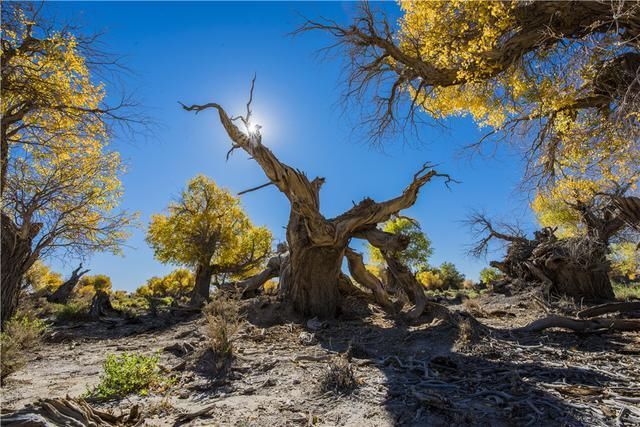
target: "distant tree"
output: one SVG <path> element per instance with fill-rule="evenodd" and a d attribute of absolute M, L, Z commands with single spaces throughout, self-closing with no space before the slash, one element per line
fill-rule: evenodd
<path fill-rule="evenodd" d="M 487 267 L 483 269 L 479 273 L 481 283 L 488 285 L 497 280 L 501 279 L 505 275 L 497 269 L 492 267 Z"/>
<path fill-rule="evenodd" d="M 271 252 L 271 232 L 264 227 L 255 227 L 242 209 L 238 198 L 231 195 L 227 190 L 219 188 L 214 181 L 202 175 L 191 179 L 183 191 L 179 200 L 169 205 L 167 213 L 152 216 L 147 235 L 147 241 L 153 249 L 156 257 L 161 261 L 195 268 L 195 284 L 191 300 L 193 304 L 201 304 L 209 298 L 209 290 L 212 276 L 223 277 L 240 278 L 263 264 Z"/>
<path fill-rule="evenodd" d="M 184 268 L 179 268 L 174 270 L 164 277 L 153 277 L 147 280 L 146 284 L 139 287 L 136 291 L 136 295 L 143 297 L 156 297 L 160 298 L 167 297 L 171 297 L 176 300 L 180 300 L 192 292 L 194 285 L 194 276 L 192 272 Z"/>
<path fill-rule="evenodd" d="M 428 270 L 424 270 L 417 273 L 416 278 L 420 284 L 421 284 L 426 288 L 432 290 L 439 290 L 444 288 L 444 281 L 440 273 L 437 269 L 430 269 Z"/>
<path fill-rule="evenodd" d="M 85 276 L 79 281 L 78 287 L 75 292 L 75 293 L 82 298 L 90 298 L 99 293 L 111 294 L 112 290 L 112 282 L 110 277 L 106 275 L 100 274 L 99 275 Z"/>
<path fill-rule="evenodd" d="M 395 234 L 400 234 L 406 236 L 409 242 L 407 248 L 400 252 L 396 255 L 397 259 L 411 269 L 414 273 L 429 268 L 428 259 L 433 253 L 431 242 L 426 235 L 421 229 L 419 223 L 415 220 L 404 217 L 398 217 L 388 221 L 383 224 L 382 228 L 384 232 Z M 386 261 L 378 248 L 368 244 L 370 258 L 373 263 L 382 264 Z"/>
<path fill-rule="evenodd" d="M 610 256 L 612 275 L 616 278 L 622 277 L 631 280 L 636 280 L 640 279 L 640 248 L 637 244 L 630 242 L 612 243 Z"/>
<path fill-rule="evenodd" d="M 465 279 L 465 275 L 459 272 L 453 263 L 449 262 L 443 262 L 439 267 L 426 269 L 420 272 L 416 275 L 416 279 L 425 287 L 429 289 L 458 289 L 463 286 Z"/>
<path fill-rule="evenodd" d="M 465 279 L 465 275 L 459 272 L 454 264 L 450 262 L 443 262 L 438 269 L 438 270 L 443 281 L 443 286 L 448 289 L 457 289 L 461 288 Z"/>
<path fill-rule="evenodd" d="M 81 254 L 98 250 L 118 251 L 121 243 L 126 237 L 125 229 L 132 219 L 128 214 L 114 211 L 122 192 L 118 177 L 123 171 L 118 153 L 108 150 L 110 123 L 127 119 L 119 108 L 127 106 L 124 102 L 113 108 L 106 106 L 104 85 L 92 80 L 92 66 L 108 63 L 108 58 L 96 50 L 96 37 L 85 38 L 71 32 L 69 27 L 60 28 L 42 17 L 40 4 L 8 2 L 2 6 L 2 32 L 1 97 L 0 156 L 1 170 L 0 179 L 2 230 L 1 248 L 2 294 L 1 300 L 2 324 L 14 314 L 17 306 L 21 279 L 37 259 L 58 252 Z"/>

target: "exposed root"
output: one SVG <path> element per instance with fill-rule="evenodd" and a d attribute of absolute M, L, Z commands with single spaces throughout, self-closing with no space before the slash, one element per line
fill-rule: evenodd
<path fill-rule="evenodd" d="M 539 319 L 531 323 L 524 327 L 515 329 L 516 331 L 537 332 L 550 328 L 556 327 L 571 330 L 575 332 L 586 333 L 595 333 L 609 330 L 628 331 L 640 331 L 640 319 L 612 319 L 604 318 L 582 319 L 576 319 L 568 317 L 554 315 Z"/>
<path fill-rule="evenodd" d="M 578 318 L 589 318 L 597 316 L 604 314 L 617 312 L 619 313 L 623 313 L 636 311 L 640 311 L 640 302 L 623 302 L 619 303 L 614 303 L 604 304 L 588 308 L 577 313 Z"/>
<path fill-rule="evenodd" d="M 128 426 L 138 424 L 142 418 L 140 406 L 135 405 L 128 412 L 118 416 L 95 409 L 82 399 L 76 399 L 68 398 L 42 399 L 32 404 L 3 418 L 2 425 L 31 425 L 98 426 Z"/>

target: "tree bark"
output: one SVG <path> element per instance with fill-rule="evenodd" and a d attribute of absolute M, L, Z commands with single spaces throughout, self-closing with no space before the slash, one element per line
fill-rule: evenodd
<path fill-rule="evenodd" d="M 346 254 L 349 270 L 353 278 L 359 283 L 364 286 L 372 292 L 375 301 L 386 310 L 390 312 L 394 312 L 395 308 L 383 286 L 382 282 L 373 274 L 367 270 L 364 264 L 362 255 L 354 251 L 350 248 L 347 248 Z"/>
<path fill-rule="evenodd" d="M 569 296 L 578 299 L 583 299 L 593 301 L 603 301 L 616 299 L 615 297 L 608 273 L 608 269 L 602 267 L 598 265 L 594 265 L 586 267 L 563 261 L 547 266 L 548 273 L 553 283 L 553 289 L 556 293 Z"/>
<path fill-rule="evenodd" d="M 296 311 L 306 316 L 324 318 L 333 318 L 337 311 L 339 297 L 338 282 L 341 270 L 344 248 L 310 246 L 292 251 L 291 260 L 291 273 L 290 277 L 291 283 L 286 285 L 289 293 L 286 297 Z"/>
<path fill-rule="evenodd" d="M 213 274 L 212 267 L 202 264 L 196 268 L 195 283 L 191 296 L 190 305 L 195 306 L 201 306 L 209 301 L 211 279 Z"/>
<path fill-rule="evenodd" d="M 82 262 L 77 269 L 73 271 L 71 277 L 66 281 L 52 294 L 46 297 L 49 302 L 61 304 L 66 304 L 72 293 L 79 281 L 82 276 L 91 270 L 80 271 L 82 268 Z"/>
<path fill-rule="evenodd" d="M 22 277 L 35 261 L 36 257 L 32 254 L 32 239 L 40 232 L 41 225 L 35 224 L 27 228 L 23 227 L 19 229 L 7 215 L 2 212 L 1 219 L 1 227 L 0 268 L 1 272 L 0 303 L 1 320 L 0 327 L 4 328 L 5 322 L 15 315 L 18 307 L 22 281 Z"/>
<path fill-rule="evenodd" d="M 288 252 L 284 252 L 273 257 L 268 261 L 265 269 L 261 272 L 236 284 L 236 285 L 241 291 L 243 297 L 247 297 L 254 296 L 261 287 L 270 279 L 280 276 L 280 271 L 289 261 L 289 257 Z"/>

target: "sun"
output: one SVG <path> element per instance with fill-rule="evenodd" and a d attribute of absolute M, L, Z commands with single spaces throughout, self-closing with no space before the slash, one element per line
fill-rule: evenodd
<path fill-rule="evenodd" d="M 261 127 L 259 124 L 251 122 L 250 121 L 247 125 L 247 130 L 249 134 L 255 134 L 260 132 Z"/>

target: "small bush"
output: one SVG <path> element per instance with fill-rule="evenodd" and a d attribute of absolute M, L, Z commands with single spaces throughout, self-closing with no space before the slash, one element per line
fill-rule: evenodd
<path fill-rule="evenodd" d="M 100 379 L 100 383 L 91 390 L 86 393 L 86 396 L 102 399 L 107 399 L 117 397 L 124 397 L 135 392 L 141 395 L 146 395 L 151 389 L 160 389 L 164 386 L 170 384 L 170 380 L 161 376 L 161 371 L 158 365 L 159 359 L 159 355 L 147 356 L 136 353 L 125 353 L 120 355 L 112 354 L 108 355 L 103 365 L 104 372 Z"/>
<path fill-rule="evenodd" d="M 497 269 L 492 267 L 487 267 L 480 271 L 480 282 L 486 285 L 490 285 L 493 282 L 502 279 L 505 275 Z"/>
<path fill-rule="evenodd" d="M 329 369 L 321 380 L 320 385 L 320 390 L 323 392 L 333 392 L 339 394 L 348 394 L 357 388 L 358 384 L 354 371 L 349 361 L 344 357 L 340 357 L 329 364 Z"/>
<path fill-rule="evenodd" d="M 241 321 L 237 302 L 231 298 L 226 296 L 218 295 L 204 309 L 207 321 L 206 331 L 205 332 L 211 348 L 215 354 L 223 359 L 227 359 L 231 357 L 233 353 L 233 340 L 235 336 L 240 328 Z"/>
<path fill-rule="evenodd" d="M 56 320 L 60 322 L 75 321 L 83 321 L 88 319 L 88 315 L 89 305 L 84 301 L 71 301 L 66 304 L 56 304 L 54 311 L 54 315 Z"/>
<path fill-rule="evenodd" d="M 416 275 L 417 280 L 426 288 L 430 290 L 435 290 L 442 289 L 444 285 L 444 281 L 443 280 L 439 273 L 434 271 L 427 270 L 420 272 Z"/>
<path fill-rule="evenodd" d="M 5 331 L 0 334 L 0 381 L 3 382 L 5 377 L 14 372 L 22 368 L 26 362 L 26 354 L 40 343 L 41 338 L 47 328 L 46 324 L 43 321 L 25 316 L 9 320 L 5 325 Z"/>
<path fill-rule="evenodd" d="M 613 282 L 612 285 L 615 296 L 617 299 L 624 300 L 640 299 L 640 283 L 630 284 L 622 284 Z"/>
<path fill-rule="evenodd" d="M 468 279 L 465 279 L 463 282 L 462 288 L 465 290 L 471 290 L 475 289 L 475 284 L 472 280 Z"/>

